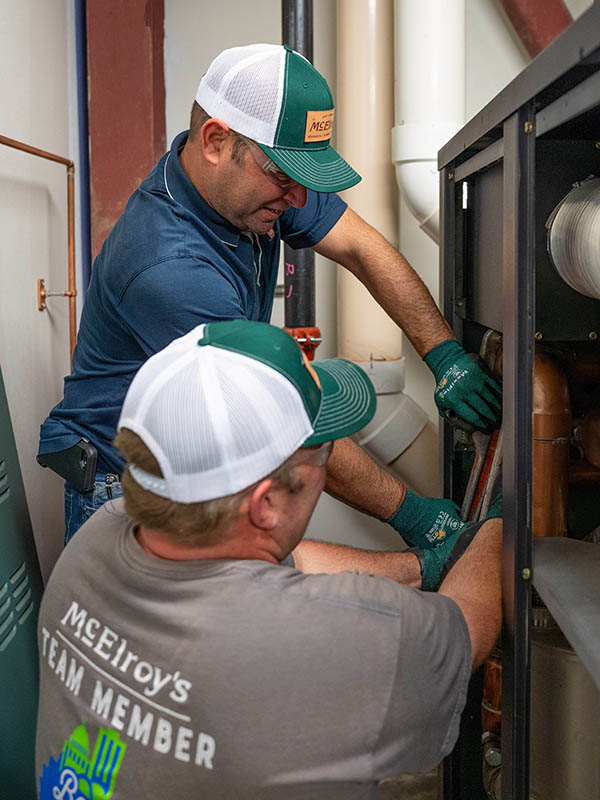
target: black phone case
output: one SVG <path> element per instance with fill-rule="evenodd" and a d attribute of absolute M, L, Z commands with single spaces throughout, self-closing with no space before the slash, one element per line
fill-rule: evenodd
<path fill-rule="evenodd" d="M 50 468 L 64 479 L 70 483 L 79 491 L 88 491 L 93 488 L 97 459 L 97 449 L 87 440 L 83 439 L 75 445 L 62 451 L 37 455 L 37 461 L 41 466 Z"/>

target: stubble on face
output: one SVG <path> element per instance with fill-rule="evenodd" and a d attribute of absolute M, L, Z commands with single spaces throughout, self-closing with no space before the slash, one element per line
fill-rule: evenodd
<path fill-rule="evenodd" d="M 255 233 L 259 235 L 267 234 L 281 215 L 291 205 L 284 197 L 285 191 L 277 187 L 265 176 L 248 169 L 247 161 L 241 165 L 232 159 L 223 169 L 213 193 L 213 205 L 220 214 L 238 229 Z M 251 159 L 250 153 L 243 153 L 247 160 Z"/>

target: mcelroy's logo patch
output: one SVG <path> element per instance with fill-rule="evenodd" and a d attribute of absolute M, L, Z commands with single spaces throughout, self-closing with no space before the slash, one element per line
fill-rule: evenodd
<path fill-rule="evenodd" d="M 307 111 L 306 123 L 304 141 L 306 142 L 325 141 L 331 138 L 335 109 L 329 109 L 331 110 Z"/>

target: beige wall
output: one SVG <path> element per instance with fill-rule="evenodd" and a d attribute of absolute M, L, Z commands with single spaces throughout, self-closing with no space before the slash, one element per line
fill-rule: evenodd
<path fill-rule="evenodd" d="M 36 284 L 38 277 L 45 277 L 48 290 L 64 291 L 67 287 L 66 169 L 61 165 L 49 162 L 0 146 L 0 363 L 6 387 L 29 507 L 43 570 L 47 574 L 61 548 L 64 533 L 62 483 L 54 474 L 40 468 L 35 461 L 40 423 L 62 394 L 62 378 L 69 368 L 68 347 L 67 299 L 49 299 L 50 311 L 37 311 Z M 70 158 L 68 117 L 70 82 L 67 49 L 70 24 L 70 0 L 22 0 L 0 5 L 0 73 L 4 76 L 0 109 L 0 133 Z"/>

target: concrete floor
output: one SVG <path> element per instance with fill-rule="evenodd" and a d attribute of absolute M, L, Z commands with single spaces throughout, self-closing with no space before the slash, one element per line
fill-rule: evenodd
<path fill-rule="evenodd" d="M 439 782 L 438 769 L 422 774 L 404 774 L 394 778 L 387 779 L 381 782 L 376 796 L 378 800 L 439 800 Z"/>

